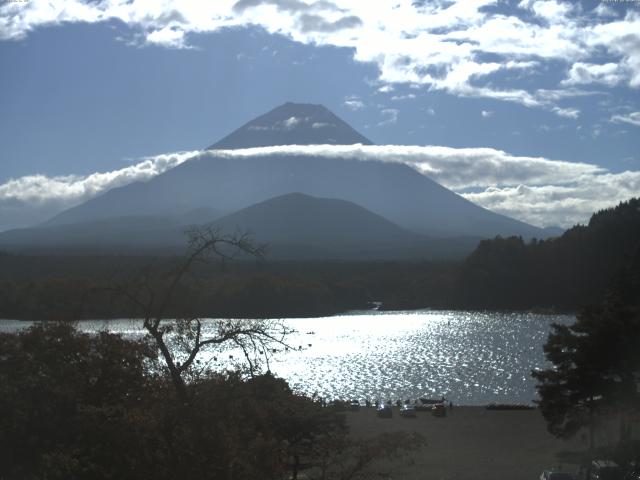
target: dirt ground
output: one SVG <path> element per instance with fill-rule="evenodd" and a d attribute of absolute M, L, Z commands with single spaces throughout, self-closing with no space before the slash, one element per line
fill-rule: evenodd
<path fill-rule="evenodd" d="M 538 410 L 510 411 L 490 411 L 482 407 L 456 407 L 443 418 L 434 417 L 427 412 L 418 412 L 416 418 L 401 418 L 396 407 L 391 419 L 377 418 L 374 408 L 362 408 L 358 411 L 346 413 L 353 437 L 366 437 L 385 432 L 403 431 L 421 433 L 426 439 L 427 445 L 404 459 L 382 464 L 380 469 L 391 472 L 390 479 L 419 480 L 515 480 L 538 479 L 544 468 L 562 466 L 563 470 L 576 473 L 579 466 L 560 461 L 586 449 L 585 438 L 578 438 L 566 442 L 557 439 L 547 432 L 543 417 Z"/>

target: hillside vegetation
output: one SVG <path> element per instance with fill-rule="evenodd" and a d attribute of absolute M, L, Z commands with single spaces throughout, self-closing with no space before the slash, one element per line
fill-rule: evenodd
<path fill-rule="evenodd" d="M 616 207 L 595 213 L 587 225 L 574 227 L 558 238 L 543 241 L 533 240 L 527 243 L 520 237 L 498 238 L 482 241 L 476 250 L 463 262 L 395 261 L 238 261 L 225 264 L 203 264 L 194 269 L 174 303 L 167 307 L 172 315 L 199 315 L 205 317 L 292 317 L 329 315 L 348 310 L 370 308 L 373 302 L 382 302 L 382 309 L 412 309 L 416 308 L 575 311 L 584 305 L 599 302 L 614 276 L 631 267 L 638 269 L 640 254 L 640 199 L 633 199 Z M 106 289 L 115 284 L 123 284 L 147 272 L 160 272 L 170 270 L 181 259 L 169 257 L 117 256 L 47 256 L 0 254 L 0 318 L 26 319 L 120 318 L 134 315 L 129 305 L 113 298 Z"/>
<path fill-rule="evenodd" d="M 640 198 L 634 198 L 613 208 L 602 210 L 594 214 L 586 226 L 575 226 L 558 238 L 525 243 L 520 237 L 498 238 L 482 241 L 474 252 L 464 262 L 457 276 L 456 291 L 456 306 L 487 309 L 512 309 L 553 308 L 572 310 L 582 305 L 599 301 L 612 278 L 626 266 L 631 265 L 640 253 Z"/>

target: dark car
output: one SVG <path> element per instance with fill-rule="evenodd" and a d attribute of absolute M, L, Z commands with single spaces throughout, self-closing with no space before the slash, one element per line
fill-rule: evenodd
<path fill-rule="evenodd" d="M 439 403 L 432 406 L 431 411 L 432 415 L 438 417 L 445 417 L 447 413 L 445 405 L 443 403 Z"/>
<path fill-rule="evenodd" d="M 393 414 L 391 406 L 386 404 L 382 404 L 377 407 L 377 413 L 378 417 L 385 418 L 392 418 Z"/>
<path fill-rule="evenodd" d="M 408 404 L 404 404 L 400 409 L 400 416 L 407 418 L 415 418 L 416 416 L 416 410 L 414 405 Z"/>

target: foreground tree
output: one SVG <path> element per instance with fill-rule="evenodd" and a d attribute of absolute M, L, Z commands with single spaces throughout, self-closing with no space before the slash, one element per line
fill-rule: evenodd
<path fill-rule="evenodd" d="M 164 375 L 155 374 L 155 347 L 143 341 L 128 340 L 110 333 L 82 334 L 69 323 L 48 323 L 34 326 L 16 334 L 0 334 L 0 477 L 4 480 L 105 480 L 109 479 L 198 480 L 216 479 L 251 480 L 299 478 L 297 473 L 303 469 L 307 478 L 337 480 L 379 478 L 373 465 L 377 460 L 420 446 L 420 439 L 399 434 L 375 439 L 356 441 L 349 439 L 344 416 L 314 399 L 293 393 L 285 381 L 268 374 L 247 378 L 239 372 L 210 373 L 186 384 L 189 397 L 188 409 L 181 402 L 171 381 Z"/>
<path fill-rule="evenodd" d="M 177 318 L 171 318 L 171 311 L 199 311 L 193 306 L 189 307 L 189 293 L 188 284 L 197 281 L 190 275 L 199 263 L 214 259 L 224 262 L 240 257 L 262 259 L 266 246 L 255 244 L 246 233 L 225 234 L 216 228 L 205 227 L 194 227 L 188 231 L 189 246 L 186 256 L 170 271 L 154 272 L 150 269 L 145 270 L 138 278 L 110 289 L 134 305 L 143 319 L 143 326 L 153 340 L 165 365 L 178 396 L 184 403 L 189 401 L 187 381 L 199 373 L 199 354 L 207 350 L 223 349 L 229 346 L 239 349 L 242 353 L 250 375 L 258 373 L 261 362 L 268 364 L 270 354 L 281 349 L 290 349 L 285 337 L 292 332 L 280 321 L 261 319 L 210 319 L 205 322 L 197 315 L 183 315 Z"/>
<path fill-rule="evenodd" d="M 594 448 L 594 431 L 596 419 L 604 412 L 616 412 L 622 417 L 621 440 L 625 440 L 630 428 L 629 416 L 639 409 L 640 399 L 638 388 L 640 377 L 640 275 L 640 255 L 636 254 L 635 258 L 628 267 L 615 281 L 613 287 L 602 304 L 585 308 L 580 312 L 575 323 L 569 326 L 555 324 L 544 348 L 546 357 L 554 366 L 549 369 L 531 372 L 538 381 L 539 403 L 550 432 L 559 437 L 571 437 L 584 427 L 589 427 L 590 449 Z"/>
<path fill-rule="evenodd" d="M 0 334 L 0 478 L 9 480 L 38 478 L 63 479 L 144 478 L 154 475 L 154 462 L 146 463 L 144 450 L 140 450 L 140 458 L 129 453 L 146 444 L 156 446 L 154 422 L 150 417 L 148 408 L 157 386 L 155 377 L 147 373 L 155 361 L 154 349 L 147 342 L 126 340 L 117 335 L 103 333 L 92 335 L 78 333 L 71 324 L 50 323 L 36 326 L 16 334 Z"/>

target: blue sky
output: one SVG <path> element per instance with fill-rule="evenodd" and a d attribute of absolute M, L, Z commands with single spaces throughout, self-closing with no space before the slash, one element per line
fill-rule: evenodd
<path fill-rule="evenodd" d="M 569 225 L 587 220 L 592 211 L 640 193 L 640 2 L 565 2 L 554 0 L 493 1 L 481 0 L 405 2 L 399 1 L 254 0 L 158 2 L 109 0 L 49 2 L 3 0 L 0 9 L 0 230 L 44 220 L 47 215 L 128 181 L 147 178 L 187 157 L 180 153 L 167 163 L 169 152 L 191 152 L 207 146 L 254 117 L 287 101 L 322 103 L 378 145 L 431 146 L 421 151 L 423 168 L 437 180 L 481 205 L 538 225 Z M 443 159 L 448 158 L 452 169 L 464 164 L 480 166 L 479 155 L 496 167 L 482 182 L 454 181 Z M 556 173 L 559 166 L 570 175 L 533 175 L 543 164 Z"/>

